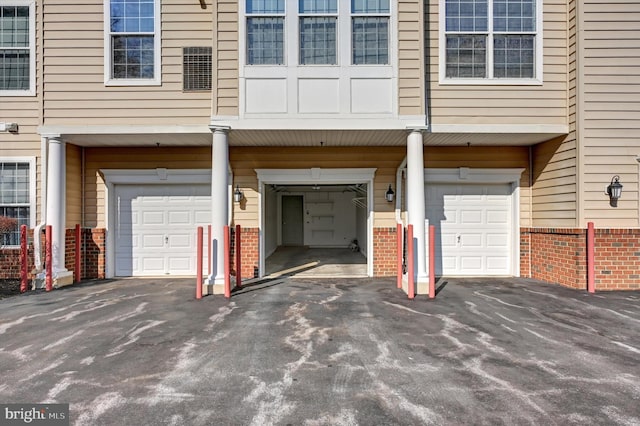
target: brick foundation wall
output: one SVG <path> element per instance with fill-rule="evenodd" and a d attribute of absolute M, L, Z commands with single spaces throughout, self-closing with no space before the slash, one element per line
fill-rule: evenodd
<path fill-rule="evenodd" d="M 241 279 L 247 279 L 259 277 L 259 228 L 241 228 Z M 231 266 L 230 270 L 232 275 L 236 276 L 235 253 L 235 228 L 231 228 L 231 254 L 230 258 Z"/>
<path fill-rule="evenodd" d="M 396 276 L 397 272 L 396 245 L 396 228 L 373 228 L 373 275 L 376 277 L 381 277 Z"/>
<path fill-rule="evenodd" d="M 99 278 L 102 279 L 105 277 L 105 244 L 106 242 L 104 229 L 93 229 L 85 228 L 81 230 L 82 245 L 81 243 L 82 263 L 81 271 L 83 279 Z M 20 279 L 19 263 L 20 252 L 19 248 L 6 248 L 0 250 L 0 279 Z M 70 271 L 74 271 L 75 265 L 75 229 L 66 229 L 65 242 L 65 268 Z M 33 278 L 32 273 L 34 266 L 34 256 L 32 240 L 33 234 L 33 230 L 28 230 L 29 240 L 28 254 L 29 264 L 29 279 Z M 44 261 L 44 233 L 42 239 L 42 258 Z"/>
<path fill-rule="evenodd" d="M 521 228 L 520 239 L 521 276 L 532 278 L 577 289 L 587 289 L 587 236 L 586 229 L 578 228 Z M 640 229 L 596 229 L 594 249 L 595 261 L 595 290 L 615 290 L 640 289 Z"/>
<path fill-rule="evenodd" d="M 0 250 L 0 279 L 20 279 L 20 248 L 4 248 Z M 28 276 L 30 280 L 32 277 L 32 272 L 34 268 L 33 257 L 33 246 L 29 238 L 28 249 Z"/>

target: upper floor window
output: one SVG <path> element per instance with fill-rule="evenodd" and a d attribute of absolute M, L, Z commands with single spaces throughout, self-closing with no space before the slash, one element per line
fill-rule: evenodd
<path fill-rule="evenodd" d="M 0 238 L 0 246 L 16 246 L 20 244 L 19 236 L 19 226 L 24 224 L 29 227 L 33 226 L 35 194 L 35 160 L 31 158 L 14 158 L 6 157 L 0 159 L 0 216 L 4 216 L 17 219 L 18 223 L 18 228 L 12 232 Z"/>
<path fill-rule="evenodd" d="M 354 65 L 363 64 L 389 64 L 389 19 L 390 9 L 389 0 L 352 0 L 352 62 Z"/>
<path fill-rule="evenodd" d="M 441 0 L 444 22 L 441 18 L 441 35 L 444 28 L 441 40 L 441 78 L 442 82 L 460 80 L 491 81 L 491 83 L 512 82 L 540 82 L 542 70 L 542 40 L 540 0 Z"/>
<path fill-rule="evenodd" d="M 285 9 L 284 0 L 247 0 L 246 6 L 247 20 L 247 63 L 251 65 L 279 65 L 284 64 L 284 15 Z"/>
<path fill-rule="evenodd" d="M 34 1 L 15 0 L 0 3 L 0 95 L 13 96 L 35 95 L 35 5 Z"/>
<path fill-rule="evenodd" d="M 341 61 L 341 48 L 349 57 L 350 65 L 372 64 L 381 65 L 389 65 L 390 21 L 390 0 L 245 0 L 246 28 L 246 64 L 251 65 L 287 65 L 288 49 L 297 48 L 296 65 L 338 65 Z M 347 35 L 341 39 L 340 34 Z"/>
<path fill-rule="evenodd" d="M 131 85 L 160 84 L 160 55 L 160 0 L 106 0 L 105 7 L 105 14 L 107 18 L 105 60 L 105 83 L 116 85 Z"/>

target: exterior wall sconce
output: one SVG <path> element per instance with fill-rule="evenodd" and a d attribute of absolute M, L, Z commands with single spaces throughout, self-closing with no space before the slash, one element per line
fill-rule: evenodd
<path fill-rule="evenodd" d="M 623 185 L 619 183 L 619 176 L 615 175 L 612 179 L 610 184 L 608 186 L 606 192 L 610 199 L 610 205 L 613 207 L 617 207 L 617 201 L 621 196 Z"/>
<path fill-rule="evenodd" d="M 18 124 L 14 122 L 0 122 L 0 132 L 18 133 Z"/>
<path fill-rule="evenodd" d="M 234 201 L 238 203 L 242 201 L 244 197 L 244 195 L 242 191 L 240 190 L 238 185 L 237 184 L 233 194 L 234 200 Z"/>
<path fill-rule="evenodd" d="M 385 198 L 387 202 L 393 202 L 395 194 L 391 186 L 390 184 L 385 194 Z"/>

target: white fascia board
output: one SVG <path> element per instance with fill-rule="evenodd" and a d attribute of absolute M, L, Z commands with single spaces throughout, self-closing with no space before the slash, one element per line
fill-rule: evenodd
<path fill-rule="evenodd" d="M 264 183 L 269 184 L 338 184 L 367 183 L 373 180 L 377 168 L 312 168 L 310 169 L 255 169 L 259 180 Z"/>
<path fill-rule="evenodd" d="M 210 133 L 209 124 L 201 125 L 116 125 L 112 126 L 108 125 L 88 125 L 84 126 L 68 125 L 47 125 L 38 127 L 38 133 L 43 136 L 50 135 L 79 134 L 93 135 L 108 134 L 175 134 L 190 133 L 195 134 L 206 133 Z"/>
<path fill-rule="evenodd" d="M 385 116 L 374 118 L 360 118 L 352 116 L 345 118 L 321 116 L 323 117 L 296 118 L 262 117 L 238 119 L 237 117 L 213 117 L 210 124 L 213 127 L 223 126 L 238 130 L 361 130 L 401 130 L 418 127 L 426 128 L 426 116 L 415 116 L 392 118 Z"/>
<path fill-rule="evenodd" d="M 430 129 L 431 133 L 477 133 L 482 134 L 486 133 L 493 134 L 497 133 L 502 134 L 516 134 L 520 133 L 525 134 L 537 133 L 544 134 L 556 134 L 560 135 L 569 133 L 569 126 L 565 124 L 475 124 L 431 124 Z"/>
<path fill-rule="evenodd" d="M 486 169 L 461 167 L 459 168 L 445 168 L 441 169 L 427 168 L 424 171 L 424 180 L 428 183 L 462 183 L 477 184 L 481 183 L 485 184 L 498 183 L 519 183 L 521 176 L 525 169 L 523 168 L 504 168 Z"/>
<path fill-rule="evenodd" d="M 158 183 L 175 184 L 211 184 L 211 169 L 169 169 L 159 168 L 157 169 L 101 169 L 100 172 L 104 175 L 106 185 L 123 184 L 154 184 Z"/>

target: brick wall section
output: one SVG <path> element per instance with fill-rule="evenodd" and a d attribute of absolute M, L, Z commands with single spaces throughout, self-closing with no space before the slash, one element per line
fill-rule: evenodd
<path fill-rule="evenodd" d="M 578 228 L 521 228 L 521 256 L 521 276 L 528 277 L 577 289 L 587 289 L 587 236 L 586 229 Z M 617 290 L 640 289 L 640 229 L 596 229 L 594 250 L 595 260 L 595 290 Z"/>
<path fill-rule="evenodd" d="M 242 280 L 258 277 L 259 273 L 259 228 L 241 228 L 241 276 Z M 231 266 L 230 270 L 232 275 L 236 275 L 235 254 L 235 227 L 231 229 L 231 254 L 230 258 Z"/>
<path fill-rule="evenodd" d="M 392 228 L 373 228 L 373 275 L 377 277 L 396 276 L 397 272 L 396 245 L 396 227 Z"/>
<path fill-rule="evenodd" d="M 91 229 L 87 228 L 81 228 L 81 269 L 82 279 L 105 279 L 105 265 L 106 231 L 102 228 Z M 75 229 L 66 229 L 65 250 L 65 267 L 70 271 L 74 271 L 75 265 Z"/>
<path fill-rule="evenodd" d="M 105 228 L 93 229 L 83 228 L 81 234 L 82 241 L 81 250 L 83 254 L 82 265 L 82 279 L 88 279 L 96 278 L 105 279 Z M 19 265 L 20 259 L 20 252 L 19 248 L 6 248 L 0 250 L 0 279 L 20 279 Z M 65 237 L 65 267 L 70 271 L 74 271 L 75 263 L 75 229 L 67 229 Z M 34 254 L 32 241 L 33 231 L 29 229 L 29 245 L 28 249 L 29 269 L 29 280 L 33 277 L 32 272 L 34 268 Z M 44 261 L 44 232 L 42 238 L 42 258 Z"/>
<path fill-rule="evenodd" d="M 0 250 L 0 279 L 20 279 L 20 248 L 5 248 Z M 34 268 L 33 257 L 33 246 L 29 238 L 28 251 L 28 275 L 30 280 L 32 277 L 32 272 Z"/>

